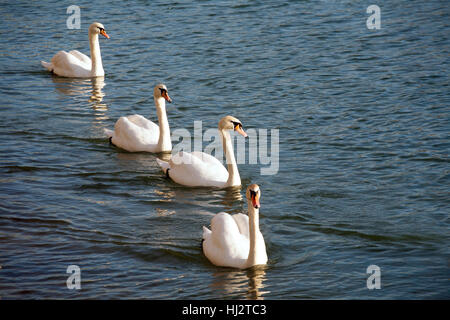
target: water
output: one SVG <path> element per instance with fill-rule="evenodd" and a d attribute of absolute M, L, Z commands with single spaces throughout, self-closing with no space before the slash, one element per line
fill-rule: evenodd
<path fill-rule="evenodd" d="M 414 299 L 450 299 L 449 282 L 449 87 L 449 8 L 444 1 L 377 1 L 381 9 L 381 30 L 366 29 L 368 1 L 227 1 L 131 2 L 125 7 L 121 1 L 76 1 L 81 8 L 81 30 L 66 29 L 66 2 L 42 1 L 28 4 L 6 3 L 0 4 L 0 117 L 0 297 L 4 299 L 88 298 L 203 299 Z M 119 116 L 137 113 L 156 119 L 152 95 L 154 84 L 164 81 L 174 102 L 167 107 L 171 128 L 185 128 L 193 133 L 194 120 L 203 120 L 203 128 L 216 128 L 218 120 L 227 113 L 240 119 L 246 128 L 280 129 L 280 166 L 277 175 L 261 176 L 261 164 L 240 164 L 243 189 L 217 190 L 185 188 L 168 181 L 158 168 L 153 154 L 124 152 L 109 145 L 102 128 L 112 128 Z M 217 212 L 246 212 L 245 186 L 257 182 L 262 190 L 261 228 L 268 248 L 269 264 L 264 268 L 241 270 L 214 267 L 203 255 L 200 248 L 202 229 Z M 40 59 L 48 61 L 58 50 L 76 49 L 88 54 L 87 28 L 92 21 L 101 21 L 112 39 L 100 41 L 106 77 L 102 80 L 52 78 L 39 64 Z M 373 263 L 381 268 L 381 290 L 368 290 L 366 268 Z M 81 290 L 66 289 L 67 267 L 74 264 L 81 268 Z"/>

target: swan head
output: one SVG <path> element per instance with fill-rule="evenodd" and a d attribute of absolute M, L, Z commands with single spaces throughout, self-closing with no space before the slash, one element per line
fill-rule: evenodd
<path fill-rule="evenodd" d="M 108 34 L 106 33 L 105 28 L 102 23 L 95 22 L 91 24 L 89 28 L 89 33 L 92 34 L 100 34 L 104 36 L 104 37 L 108 39 L 110 38 Z"/>
<path fill-rule="evenodd" d="M 252 205 L 255 209 L 259 209 L 260 207 L 260 203 L 259 198 L 260 200 L 261 192 L 259 187 L 257 184 L 253 184 L 249 186 L 248 187 L 246 193 L 246 197 L 248 201 L 252 203 Z"/>
<path fill-rule="evenodd" d="M 221 130 L 233 130 L 245 137 L 247 137 L 247 135 L 243 129 L 243 128 L 242 124 L 240 120 L 232 116 L 224 116 L 220 121 L 218 126 L 220 131 Z"/>
<path fill-rule="evenodd" d="M 154 99 L 157 100 L 160 98 L 164 98 L 167 102 L 171 103 L 172 101 L 168 94 L 168 90 L 165 84 L 157 84 L 154 89 Z"/>

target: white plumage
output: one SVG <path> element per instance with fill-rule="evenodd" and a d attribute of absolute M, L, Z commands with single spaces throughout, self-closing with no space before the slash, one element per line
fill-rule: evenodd
<path fill-rule="evenodd" d="M 168 123 L 165 105 L 165 101 L 172 102 L 168 94 L 167 87 L 163 84 L 157 84 L 154 89 L 154 99 L 159 122 L 159 126 L 153 122 L 138 114 L 120 117 L 115 124 L 114 130 L 105 129 L 106 134 L 114 145 L 130 152 L 166 152 L 171 151 L 172 147 L 170 135 L 170 128 Z"/>
<path fill-rule="evenodd" d="M 249 216 L 240 213 L 232 215 L 222 212 L 215 215 L 211 221 L 211 230 L 203 226 L 203 241 L 202 248 L 205 255 L 212 264 L 219 266 L 231 267 L 243 269 L 258 265 L 263 265 L 267 263 L 267 256 L 265 242 L 262 234 L 259 229 L 259 186 L 253 184 L 247 188 L 247 195 Z"/>

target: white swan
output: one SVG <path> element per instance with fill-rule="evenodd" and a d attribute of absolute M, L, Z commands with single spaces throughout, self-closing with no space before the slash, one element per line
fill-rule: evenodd
<path fill-rule="evenodd" d="M 104 69 L 103 69 L 98 36 L 100 34 L 109 39 L 104 27 L 101 23 L 95 22 L 89 26 L 89 38 L 91 58 L 76 50 L 73 50 L 68 53 L 64 51 L 60 51 L 52 58 L 50 63 L 41 61 L 42 66 L 59 76 L 66 77 L 78 77 L 87 78 L 91 77 L 104 76 Z"/>
<path fill-rule="evenodd" d="M 203 252 L 210 262 L 218 266 L 231 267 L 243 269 L 258 265 L 265 265 L 268 261 L 264 239 L 259 227 L 259 211 L 260 205 L 259 200 L 261 193 L 258 185 L 252 184 L 247 188 L 246 195 L 248 206 L 248 216 L 240 213 L 232 216 L 223 212 L 216 214 L 211 221 L 211 230 L 203 226 L 203 237 L 202 246 Z"/>
<path fill-rule="evenodd" d="M 218 127 L 222 138 L 222 142 L 228 168 L 228 172 L 219 160 L 212 156 L 203 152 L 180 152 L 172 156 L 169 162 L 158 159 L 156 159 L 163 171 L 169 177 L 176 183 L 193 187 L 213 187 L 224 188 L 232 186 L 241 186 L 241 180 L 234 155 L 232 143 L 230 136 L 229 130 L 235 130 L 246 138 L 247 134 L 243 131 L 241 122 L 237 118 L 230 116 L 226 116 L 220 120 Z"/>
<path fill-rule="evenodd" d="M 159 126 L 153 122 L 138 114 L 119 118 L 114 127 L 114 131 L 105 129 L 105 132 L 110 139 L 111 143 L 121 148 L 130 152 L 138 152 L 142 151 L 155 153 L 162 152 L 170 152 L 172 148 L 169 125 L 166 112 L 165 101 L 171 103 L 172 101 L 168 94 L 167 87 L 163 84 L 157 84 L 154 89 L 154 98 L 159 122 Z"/>

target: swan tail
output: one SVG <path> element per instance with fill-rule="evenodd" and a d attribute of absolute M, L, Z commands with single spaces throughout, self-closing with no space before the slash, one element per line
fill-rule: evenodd
<path fill-rule="evenodd" d="M 43 61 L 41 61 L 41 65 L 49 71 L 53 71 L 53 65 L 50 63 Z"/>
<path fill-rule="evenodd" d="M 170 166 L 168 162 L 161 160 L 157 158 L 156 160 L 158 164 L 161 168 L 164 173 L 167 173 L 167 170 L 171 169 L 170 168 Z"/>
<path fill-rule="evenodd" d="M 207 227 L 203 226 L 203 233 L 202 240 L 205 240 L 207 236 L 208 236 L 212 233 L 211 232 Z"/>
<path fill-rule="evenodd" d="M 206 239 L 211 236 L 211 232 L 207 227 L 203 226 L 203 233 L 201 241 L 201 248 L 203 252 L 204 250 L 204 246 L 203 248 Z"/>
<path fill-rule="evenodd" d="M 113 136 L 114 132 L 113 130 L 108 129 L 104 128 L 104 133 L 108 136 L 106 137 L 111 138 Z"/>

